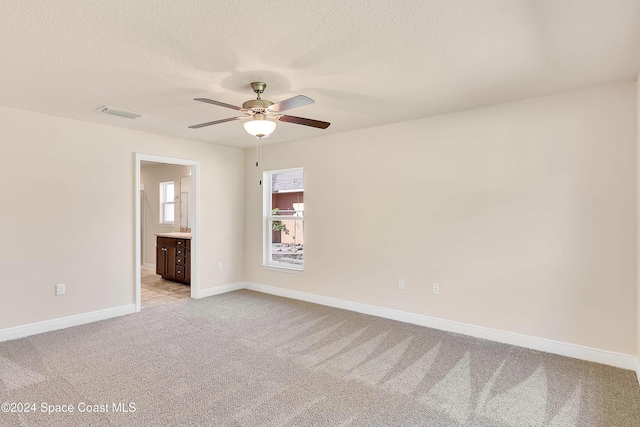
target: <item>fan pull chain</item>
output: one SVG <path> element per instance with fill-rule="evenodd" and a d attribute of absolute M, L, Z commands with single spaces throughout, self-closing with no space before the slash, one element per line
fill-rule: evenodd
<path fill-rule="evenodd" d="M 259 165 L 259 161 L 261 158 L 261 139 L 258 139 L 258 141 L 256 145 L 256 167 L 260 166 Z"/>
<path fill-rule="evenodd" d="M 260 166 L 259 165 L 259 161 L 261 157 L 261 139 L 258 139 L 258 141 L 256 147 L 256 167 Z M 262 184 L 262 180 L 260 180 L 259 183 L 260 187 Z"/>

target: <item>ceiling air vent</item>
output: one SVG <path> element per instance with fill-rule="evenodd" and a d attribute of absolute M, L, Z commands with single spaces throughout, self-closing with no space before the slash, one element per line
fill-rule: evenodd
<path fill-rule="evenodd" d="M 128 111 L 107 106 L 102 106 L 98 111 L 108 114 L 114 115 L 131 119 L 135 119 L 143 116 L 141 114 Z"/>

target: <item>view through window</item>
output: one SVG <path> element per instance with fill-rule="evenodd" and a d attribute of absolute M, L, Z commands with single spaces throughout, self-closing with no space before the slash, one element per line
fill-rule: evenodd
<path fill-rule="evenodd" d="M 265 192 L 264 204 L 265 212 L 264 230 L 265 234 L 265 265 L 302 270 L 304 261 L 304 191 L 303 168 L 265 172 L 263 181 Z"/>

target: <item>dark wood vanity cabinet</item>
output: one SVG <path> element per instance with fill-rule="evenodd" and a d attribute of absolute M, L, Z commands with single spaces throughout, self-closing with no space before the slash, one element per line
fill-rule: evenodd
<path fill-rule="evenodd" d="M 190 239 L 184 239 L 168 237 L 162 237 L 158 236 L 156 250 L 156 274 L 161 275 L 164 279 L 190 284 Z"/>

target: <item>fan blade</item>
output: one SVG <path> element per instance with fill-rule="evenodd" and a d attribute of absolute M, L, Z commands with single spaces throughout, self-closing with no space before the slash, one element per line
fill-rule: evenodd
<path fill-rule="evenodd" d="M 244 117 L 240 116 L 236 117 L 235 117 L 224 119 L 208 122 L 195 125 L 189 126 L 189 128 L 194 129 L 200 128 L 208 126 L 226 122 L 248 118 L 249 116 Z"/>
<path fill-rule="evenodd" d="M 294 97 L 293 97 L 272 105 L 268 109 L 275 112 L 279 112 L 311 104 L 315 102 L 315 101 L 303 95 L 299 95 Z"/>
<path fill-rule="evenodd" d="M 329 127 L 330 123 L 311 119 L 292 116 L 286 115 L 280 115 L 278 120 L 291 123 L 325 129 Z"/>
<path fill-rule="evenodd" d="M 224 107 L 232 109 L 239 111 L 243 111 L 241 107 L 236 106 L 229 104 L 213 100 L 205 98 L 194 98 L 194 100 Z"/>

